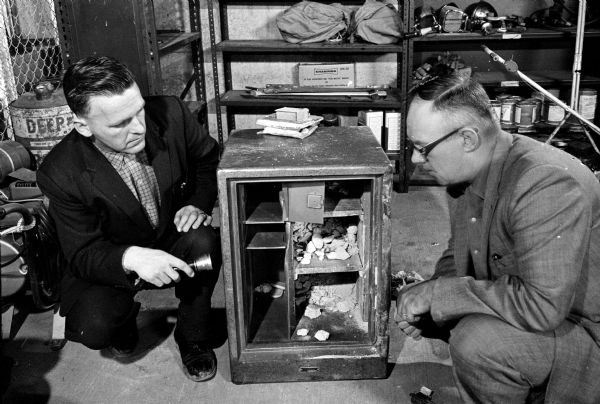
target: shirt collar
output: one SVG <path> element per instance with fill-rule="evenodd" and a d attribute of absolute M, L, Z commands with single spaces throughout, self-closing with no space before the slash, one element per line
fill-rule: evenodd
<path fill-rule="evenodd" d="M 487 179 L 490 167 L 489 162 L 485 167 L 477 176 L 473 182 L 470 187 L 471 192 L 482 199 L 484 199 L 485 195 L 485 191 L 487 182 Z"/>
<path fill-rule="evenodd" d="M 112 162 L 117 162 L 123 164 L 127 160 L 133 160 L 144 161 L 145 151 L 144 149 L 139 152 L 135 154 L 117 152 L 109 148 L 100 142 L 94 139 L 93 142 L 94 146 L 108 159 Z"/>
<path fill-rule="evenodd" d="M 471 182 L 470 189 L 471 193 L 477 196 L 482 199 L 485 199 L 485 193 L 487 185 L 487 181 L 493 159 L 494 153 L 498 142 L 496 140 L 490 152 L 490 157 L 488 161 L 481 171 L 477 175 L 472 183 Z"/>

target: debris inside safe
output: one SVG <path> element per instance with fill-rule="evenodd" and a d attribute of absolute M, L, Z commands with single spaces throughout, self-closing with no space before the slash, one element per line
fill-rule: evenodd
<path fill-rule="evenodd" d="M 303 265 L 310 264 L 314 254 L 319 260 L 330 259 L 345 260 L 359 253 L 357 241 L 358 226 L 351 220 L 354 218 L 326 218 L 323 225 L 313 223 L 293 222 L 293 238 L 295 250 L 295 259 Z"/>

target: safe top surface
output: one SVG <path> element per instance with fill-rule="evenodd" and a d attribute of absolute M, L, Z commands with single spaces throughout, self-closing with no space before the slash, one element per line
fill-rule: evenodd
<path fill-rule="evenodd" d="M 368 127 L 322 127 L 306 139 L 299 139 L 263 134 L 259 134 L 260 129 L 246 129 L 232 132 L 226 144 L 219 166 L 220 175 L 228 176 L 229 171 L 237 177 L 244 176 L 252 177 L 266 175 L 275 169 L 280 176 L 306 176 L 334 174 L 360 175 L 379 174 L 393 170 L 390 161 Z"/>

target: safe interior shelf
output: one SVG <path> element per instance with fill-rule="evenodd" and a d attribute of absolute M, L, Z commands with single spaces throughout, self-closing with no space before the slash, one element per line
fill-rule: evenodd
<path fill-rule="evenodd" d="M 283 223 L 282 212 L 281 204 L 277 201 L 261 201 L 248 217 L 245 222 L 247 224 L 262 224 L 279 223 Z"/>
<path fill-rule="evenodd" d="M 353 272 L 362 270 L 363 268 L 361 261 L 358 255 L 354 255 L 345 260 L 332 260 L 325 258 L 324 260 L 320 260 L 313 254 L 310 264 L 300 264 L 298 261 L 294 266 L 294 273 L 297 275 L 307 274 L 324 273 L 347 272 Z"/>
<path fill-rule="evenodd" d="M 253 250 L 276 249 L 286 249 L 285 233 L 282 231 L 262 231 L 256 233 L 248 245 L 246 249 Z"/>

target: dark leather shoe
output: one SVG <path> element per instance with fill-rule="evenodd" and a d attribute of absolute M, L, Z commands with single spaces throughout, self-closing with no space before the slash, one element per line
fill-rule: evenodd
<path fill-rule="evenodd" d="M 131 357 L 134 355 L 135 347 L 136 346 L 124 348 L 122 347 L 113 346 L 108 347 L 110 351 L 114 357 L 122 359 Z"/>
<path fill-rule="evenodd" d="M 117 358 L 127 358 L 133 356 L 137 345 L 139 340 L 139 336 L 137 326 L 135 320 L 130 324 L 125 327 L 113 338 L 112 343 L 109 349 L 113 356 Z"/>
<path fill-rule="evenodd" d="M 217 367 L 217 360 L 214 352 L 207 343 L 191 343 L 187 342 L 175 332 L 174 336 L 181 355 L 183 368 L 184 372 L 189 379 L 196 382 L 206 381 L 211 379 L 216 375 Z"/>

